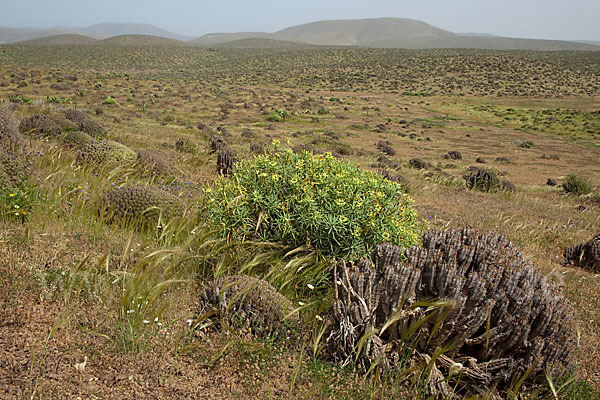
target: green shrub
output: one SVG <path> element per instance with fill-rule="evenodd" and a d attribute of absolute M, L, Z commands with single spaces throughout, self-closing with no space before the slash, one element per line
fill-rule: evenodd
<path fill-rule="evenodd" d="M 390 242 L 407 248 L 419 243 L 419 224 L 416 213 L 412 208 L 412 200 L 397 183 L 391 182 L 372 172 L 361 170 L 352 164 L 336 159 L 330 154 L 314 156 L 305 150 L 294 153 L 290 149 L 241 161 L 234 167 L 232 179 L 220 179 L 213 188 L 206 188 L 208 204 L 206 212 L 223 230 L 229 238 L 243 240 L 249 237 L 255 237 L 267 241 L 281 241 L 287 245 L 298 246 L 308 244 L 328 255 L 350 258 L 357 258 L 371 251 L 380 242 Z"/>
<path fill-rule="evenodd" d="M 107 96 L 102 103 L 104 105 L 110 105 L 119 106 L 119 104 L 116 100 L 116 99 L 109 96 Z"/>
<path fill-rule="evenodd" d="M 280 122 L 285 120 L 289 115 L 286 110 L 280 110 L 274 109 L 269 115 L 267 119 L 270 121 L 275 122 Z"/>
<path fill-rule="evenodd" d="M 571 193 L 579 196 L 589 194 L 592 190 L 592 186 L 589 180 L 585 177 L 577 175 L 572 173 L 567 176 L 564 180 L 562 184 L 563 190 L 567 193 Z"/>

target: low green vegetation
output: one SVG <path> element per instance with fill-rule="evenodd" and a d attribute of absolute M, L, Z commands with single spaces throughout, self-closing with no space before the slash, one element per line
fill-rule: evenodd
<path fill-rule="evenodd" d="M 281 122 L 285 120 L 289 115 L 286 110 L 280 110 L 274 109 L 269 115 L 267 119 L 270 121 L 275 122 Z"/>
<path fill-rule="evenodd" d="M 291 246 L 310 245 L 330 256 L 357 258 L 367 254 L 380 242 L 390 242 L 407 248 L 419 243 L 419 223 L 410 198 L 399 184 L 386 180 L 381 176 L 357 168 L 352 164 L 338 160 L 329 154 L 315 156 L 305 151 L 294 153 L 289 149 L 241 161 L 234 169 L 232 178 L 219 181 L 214 188 L 207 190 L 209 206 L 207 212 L 230 238 L 243 241 L 252 238 L 268 241 L 280 241 Z"/>
<path fill-rule="evenodd" d="M 562 186 L 565 193 L 577 195 L 577 196 L 586 195 L 592 192 L 592 185 L 588 178 L 572 173 L 567 175 L 563 181 Z"/>
<path fill-rule="evenodd" d="M 4 187 L 0 188 L 0 217 L 4 218 L 13 219 L 24 223 L 27 218 L 28 219 L 35 205 L 39 204 L 39 195 L 36 190 L 31 184 L 24 182 L 13 188 Z"/>
<path fill-rule="evenodd" d="M 497 122 L 526 131 L 537 131 L 569 136 L 587 136 L 600 134 L 600 113 L 597 111 L 589 111 L 557 108 L 553 109 L 545 108 L 530 108 L 504 107 L 489 105 L 479 105 L 468 108 L 472 114 L 480 114 Z"/>

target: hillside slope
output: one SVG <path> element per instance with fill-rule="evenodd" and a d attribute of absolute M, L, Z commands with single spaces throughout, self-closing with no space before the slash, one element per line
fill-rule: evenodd
<path fill-rule="evenodd" d="M 213 47 L 218 48 L 254 49 L 291 49 L 289 50 L 298 49 L 317 48 L 321 46 L 306 43 L 286 41 L 266 38 L 247 38 L 219 43 L 214 44 Z"/>
<path fill-rule="evenodd" d="M 247 39 L 273 39 L 273 34 L 264 32 L 238 32 L 236 33 L 210 33 L 195 39 L 191 40 L 190 43 L 206 46 L 214 45 L 216 44 L 230 42 Z"/>
<path fill-rule="evenodd" d="M 427 49 L 440 48 L 468 48 L 498 50 L 537 50 L 544 51 L 567 50 L 600 50 L 600 46 L 592 42 L 579 42 L 512 38 L 495 36 L 488 34 L 458 34 L 441 29 L 421 21 L 402 18 L 373 18 L 369 19 L 319 21 L 290 27 L 274 33 L 256 32 L 222 33 L 211 33 L 191 41 L 191 43 L 208 46 L 247 39 L 268 39 L 286 42 L 292 42 L 330 46 L 353 46 L 383 48 Z"/>
<path fill-rule="evenodd" d="M 483 49 L 496 50 L 529 50 L 546 51 L 569 50 L 600 50 L 600 46 L 591 44 L 563 41 L 512 38 L 498 37 L 487 37 L 465 36 L 455 35 L 457 36 L 433 37 L 414 37 L 410 38 L 400 37 L 396 37 L 373 42 L 362 43 L 361 45 L 365 47 L 388 48 L 423 49 L 448 48 Z"/>
<path fill-rule="evenodd" d="M 154 36 L 185 41 L 191 40 L 193 38 L 168 31 L 167 31 L 150 24 L 115 23 L 102 23 L 83 28 L 77 29 L 80 32 L 85 35 L 101 38 L 106 38 L 125 35 L 143 35 Z"/>
<path fill-rule="evenodd" d="M 0 44 L 19 42 L 50 36 L 74 34 L 72 35 L 81 35 L 96 39 L 105 39 L 110 37 L 126 35 L 147 35 L 179 40 L 182 41 L 188 41 L 193 38 L 164 30 L 152 25 L 148 24 L 114 23 L 102 23 L 83 28 L 77 27 L 57 27 L 48 29 L 36 28 L 24 28 L 0 27 Z"/>
<path fill-rule="evenodd" d="M 129 34 L 123 35 L 115 36 L 95 42 L 95 45 L 126 46 L 184 46 L 188 43 L 179 40 L 149 35 Z"/>
<path fill-rule="evenodd" d="M 408 39 L 413 38 L 428 38 L 453 37 L 457 34 L 440 29 L 421 21 L 399 18 L 375 18 L 375 19 L 320 21 L 291 27 L 275 33 L 274 38 L 281 40 L 296 41 L 322 45 L 328 45 L 359 46 L 392 38 Z"/>
<path fill-rule="evenodd" d="M 95 43 L 97 40 L 93 38 L 87 36 L 76 34 L 62 34 L 60 35 L 55 35 L 42 37 L 21 42 L 18 42 L 18 44 L 28 45 L 43 46 L 68 45 L 83 45 Z"/>
<path fill-rule="evenodd" d="M 423 37 L 438 37 L 455 36 L 455 34 L 435 27 L 421 21 L 399 18 L 376 18 L 372 19 L 346 20 L 338 20 L 320 21 L 289 27 L 274 33 L 259 32 L 215 33 L 207 34 L 190 42 L 201 45 L 212 45 L 237 40 L 254 38 L 271 39 L 283 41 L 307 43 L 316 45 L 351 46 L 360 46 L 366 43 L 381 41 L 400 36 L 404 38 Z"/>
<path fill-rule="evenodd" d="M 77 34 L 74 31 L 66 29 L 45 29 L 23 28 L 4 27 L 0 27 L 0 44 L 4 44 L 25 41 L 43 37 L 67 34 Z"/>

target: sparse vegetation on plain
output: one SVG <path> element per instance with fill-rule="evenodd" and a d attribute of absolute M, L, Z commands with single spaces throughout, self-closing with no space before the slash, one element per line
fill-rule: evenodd
<path fill-rule="evenodd" d="M 141 45 L 128 36 L 113 43 L 77 44 L 74 37 L 55 45 L 0 45 L 0 349 L 0 398 L 305 398 L 309 399 L 418 398 L 594 399 L 600 397 L 600 295 L 597 272 L 600 202 L 594 200 L 600 185 L 600 73 L 598 52 L 555 52 L 333 48 L 308 46 L 217 46 L 206 48 L 147 41 Z"/>

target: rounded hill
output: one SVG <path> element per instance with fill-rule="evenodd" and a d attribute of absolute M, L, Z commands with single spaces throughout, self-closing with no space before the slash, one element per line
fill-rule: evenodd
<path fill-rule="evenodd" d="M 214 47 L 223 48 L 250 49 L 296 49 L 317 48 L 321 46 L 305 43 L 288 41 L 263 38 L 248 38 L 215 44 Z"/>
<path fill-rule="evenodd" d="M 120 35 L 97 41 L 95 44 L 99 45 L 118 46 L 160 46 L 164 47 L 179 46 L 186 46 L 185 42 L 178 40 L 155 36 L 147 35 L 127 34 L 129 35 Z"/>
<path fill-rule="evenodd" d="M 60 35 L 53 35 L 34 39 L 21 42 L 18 44 L 26 45 L 45 46 L 68 45 L 82 45 L 91 44 L 97 42 L 97 40 L 93 38 L 87 36 L 76 34 L 62 34 Z"/>

